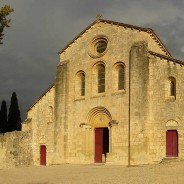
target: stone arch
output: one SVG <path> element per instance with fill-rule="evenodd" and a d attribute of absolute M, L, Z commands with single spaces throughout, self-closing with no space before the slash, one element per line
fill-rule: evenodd
<path fill-rule="evenodd" d="M 106 84 L 105 86 L 106 70 L 106 66 L 104 62 L 103 61 L 99 61 L 95 63 L 92 68 L 92 77 L 93 75 L 92 80 L 92 94 L 95 95 L 99 93 L 101 93 L 105 92 L 105 88 Z M 103 69 L 103 74 L 104 74 L 102 78 L 105 80 L 100 80 L 99 79 L 99 73 L 100 69 Z M 99 82 L 100 81 L 102 82 L 103 81 L 103 85 L 100 85 Z"/>
<path fill-rule="evenodd" d="M 169 95 L 175 97 L 176 97 L 176 78 L 172 76 L 171 76 L 168 78 L 169 82 Z"/>
<path fill-rule="evenodd" d="M 90 57 L 94 58 L 98 58 L 103 56 L 108 51 L 109 45 L 109 38 L 108 40 L 107 36 L 103 35 L 99 35 L 95 37 L 94 37 L 92 41 L 91 42 L 91 43 L 88 48 L 88 53 Z M 102 42 L 105 43 L 106 47 L 104 51 L 103 49 L 103 52 L 99 52 L 98 53 L 97 48 L 99 44 L 100 43 Z"/>
<path fill-rule="evenodd" d="M 75 74 L 75 97 L 77 98 L 81 98 L 79 97 L 85 96 L 85 72 L 81 70 L 79 71 Z"/>
<path fill-rule="evenodd" d="M 104 61 L 102 60 L 101 60 L 97 61 L 97 62 L 93 64 L 92 69 L 93 71 L 97 70 L 99 65 L 104 65 L 102 66 L 106 67 L 106 65 Z"/>
<path fill-rule="evenodd" d="M 166 88 L 166 98 L 172 99 L 176 99 L 176 78 L 172 76 L 169 76 L 166 81 L 166 86 L 165 84 Z"/>
<path fill-rule="evenodd" d="M 117 62 L 113 65 L 112 70 L 112 85 L 113 83 L 112 87 L 113 91 L 121 90 L 125 90 L 125 64 L 123 62 L 119 61 L 120 62 Z M 119 76 L 120 72 L 121 69 L 121 74 L 123 75 Z"/>
<path fill-rule="evenodd" d="M 110 113 L 105 107 L 99 106 L 97 107 L 96 107 L 90 110 L 88 114 L 87 119 L 88 124 L 92 125 L 90 126 L 94 128 L 105 127 L 109 127 L 109 123 L 111 122 L 112 118 Z"/>
<path fill-rule="evenodd" d="M 166 122 L 166 127 L 178 127 L 179 124 L 178 123 L 176 120 L 171 119 Z"/>
<path fill-rule="evenodd" d="M 47 122 L 53 122 L 53 107 L 51 106 L 49 106 L 47 110 Z"/>

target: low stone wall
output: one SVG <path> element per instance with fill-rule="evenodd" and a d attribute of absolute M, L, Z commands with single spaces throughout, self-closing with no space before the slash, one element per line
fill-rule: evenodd
<path fill-rule="evenodd" d="M 31 132 L 26 132 L 14 131 L 16 132 L 11 132 L 3 134 L 0 134 L 0 168 L 10 168 L 20 166 L 24 166 L 31 165 L 33 162 L 33 158 L 31 144 Z"/>

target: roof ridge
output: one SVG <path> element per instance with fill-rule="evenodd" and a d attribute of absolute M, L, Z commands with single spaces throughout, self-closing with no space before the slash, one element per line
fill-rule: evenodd
<path fill-rule="evenodd" d="M 100 19 L 102 22 L 107 22 L 111 23 L 110 22 L 115 24 L 117 25 L 126 26 L 131 28 L 131 27 L 135 29 L 141 30 L 146 32 L 149 33 L 153 34 L 154 36 L 158 41 L 159 42 L 160 42 L 159 46 L 161 43 L 161 45 L 164 49 L 168 56 L 172 57 L 171 53 L 170 53 L 166 47 L 157 35 L 152 28 L 146 28 L 138 26 L 130 25 L 131 24 L 122 23 L 110 20 Z"/>
<path fill-rule="evenodd" d="M 151 30 L 151 28 L 147 28 L 133 25 L 125 23 L 115 21 L 104 19 L 98 19 L 102 22 L 107 22 L 112 23 L 123 26 L 132 27 L 136 29 L 141 29 L 146 31 Z"/>
<path fill-rule="evenodd" d="M 125 27 L 136 29 L 141 31 L 145 31 L 146 32 L 155 38 L 155 40 L 160 47 L 162 47 L 162 49 L 166 54 L 167 55 L 171 57 L 173 56 L 171 54 L 166 47 L 156 34 L 153 30 L 154 29 L 148 28 L 146 28 L 132 25 L 124 23 L 114 21 L 110 20 L 103 19 L 99 18 L 100 19 L 96 19 L 80 33 L 71 41 L 59 52 L 57 53 L 60 54 L 66 50 L 69 46 L 70 45 L 84 33 L 92 26 L 97 23 L 100 22 L 118 25 Z"/>

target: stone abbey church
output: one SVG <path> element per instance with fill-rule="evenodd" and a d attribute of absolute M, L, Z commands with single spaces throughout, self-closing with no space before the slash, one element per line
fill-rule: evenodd
<path fill-rule="evenodd" d="M 48 88 L 28 110 L 26 119 L 23 124 L 23 132 L 30 132 L 30 141 L 32 160 L 33 165 L 47 165 L 67 163 L 87 164 L 92 163 L 99 163 L 131 165 L 157 163 L 166 158 L 173 158 L 184 159 L 184 62 L 173 58 L 165 46 L 152 29 L 139 27 L 113 21 L 97 19 L 91 24 L 58 53 L 60 58 L 57 67 L 57 71 L 54 83 Z"/>

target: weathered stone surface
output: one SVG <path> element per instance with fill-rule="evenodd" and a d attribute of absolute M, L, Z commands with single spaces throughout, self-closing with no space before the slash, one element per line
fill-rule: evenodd
<path fill-rule="evenodd" d="M 29 109 L 27 120 L 23 126 L 23 131 L 31 130 L 31 144 L 33 156 L 33 165 L 40 165 L 40 146 L 44 144 L 47 148 L 47 165 L 53 164 L 70 163 L 94 163 L 95 151 L 95 129 L 102 127 L 108 128 L 109 132 L 109 152 L 103 161 L 110 164 L 121 164 L 125 165 L 130 164 L 143 164 L 159 162 L 166 157 L 166 130 L 177 130 L 178 134 L 178 157 L 184 159 L 184 117 L 183 113 L 184 105 L 184 87 L 183 83 L 184 75 L 184 63 L 171 57 L 157 37 L 150 30 L 124 25 L 120 25 L 116 23 L 107 21 L 98 21 L 86 30 L 61 52 L 54 85 L 45 92 L 33 106 Z M 105 92 L 99 94 L 97 88 L 98 85 L 97 72 L 99 65 L 105 66 Z M 125 89 L 118 91 L 118 76 L 117 67 L 120 63 L 125 69 Z M 95 39 L 105 39 L 108 44 L 104 53 L 94 55 Z M 79 95 L 79 73 L 85 74 L 85 96 Z M 171 97 L 170 93 L 170 76 L 176 80 L 176 95 Z"/>
<path fill-rule="evenodd" d="M 29 132 L 18 132 L 16 131 L 14 132 L 2 134 L 0 136 L 0 168 L 9 168 L 13 167 L 22 166 L 32 165 L 33 163 L 33 157 L 31 143 L 31 133 Z"/>

